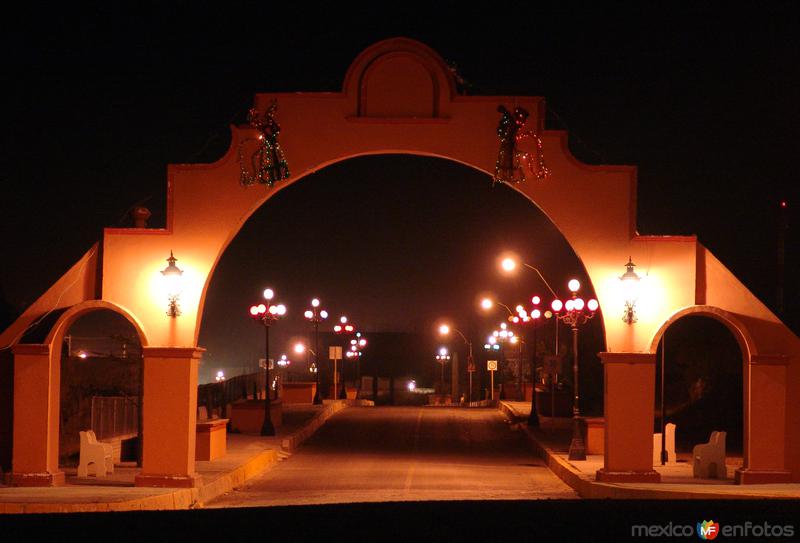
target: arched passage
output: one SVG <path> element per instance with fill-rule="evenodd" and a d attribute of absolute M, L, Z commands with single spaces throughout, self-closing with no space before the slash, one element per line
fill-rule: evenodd
<path fill-rule="evenodd" d="M 760 463 L 762 454 L 775 464 L 783 458 L 782 443 L 754 443 L 754 432 L 764 416 L 771 417 L 764 410 L 757 407 L 751 386 L 753 365 L 759 357 L 755 344 L 747 328 L 737 316 L 714 306 L 694 306 L 677 311 L 661 326 L 651 343 L 650 353 L 656 354 L 660 364 L 662 342 L 667 342 L 665 369 L 672 363 L 674 372 L 690 377 L 689 389 L 685 391 L 689 400 L 682 415 L 688 427 L 682 438 L 684 448 L 703 438 L 702 434 L 712 426 L 730 426 L 733 453 L 741 451 L 743 467 L 737 472 L 737 481 L 741 480 L 741 470 L 746 470 L 753 462 L 754 454 Z M 691 333 L 706 333 L 705 337 L 695 338 L 693 354 L 689 349 L 683 356 L 696 356 L 694 365 L 690 360 L 670 361 L 670 332 L 674 325 L 679 334 L 688 334 L 690 338 L 680 337 L 676 339 L 691 339 Z M 719 406 L 712 402 L 727 402 L 735 411 L 741 405 L 741 418 L 738 412 L 732 417 L 720 418 Z M 725 353 L 722 363 L 707 346 L 710 339 L 716 340 Z M 697 319 L 713 320 L 717 325 L 705 323 L 704 329 L 696 326 Z M 702 416 L 705 408 L 712 419 L 698 422 L 695 417 Z M 717 383 L 716 399 L 709 388 L 715 379 Z M 731 394 L 741 393 L 741 404 Z M 741 423 L 741 439 L 735 426 Z M 701 403 L 692 407 L 692 403 L 698 399 Z M 738 360 L 741 374 L 734 365 Z"/>
<path fill-rule="evenodd" d="M 79 432 L 89 429 L 93 430 L 99 440 L 113 440 L 121 461 L 135 461 L 141 466 L 141 449 L 138 445 L 142 436 L 141 418 L 143 365 L 142 346 L 136 328 L 123 316 L 107 309 L 97 309 L 80 314 L 65 330 L 64 340 L 61 344 L 60 387 L 59 457 L 61 466 L 77 466 L 80 447 Z"/>
<path fill-rule="evenodd" d="M 577 274 L 588 297 L 593 289 L 580 261 L 556 227 L 531 201 L 503 184 L 492 188 L 489 176 L 473 168 L 435 157 L 393 154 L 364 156 L 336 163 L 279 190 L 253 214 L 219 260 L 207 292 L 200 343 L 208 350 L 204 358 L 205 381 L 222 366 L 253 368 L 261 353 L 260 329 L 247 322 L 246 309 L 267 285 L 289 308 L 289 316 L 272 330 L 273 357 L 294 337 L 306 337 L 309 328 L 302 315 L 312 296 L 318 296 L 333 317 L 345 312 L 370 331 L 416 334 L 425 342 L 429 357 L 415 371 L 434 370 L 433 351 L 439 340 L 434 337 L 434 320 L 449 317 L 472 339 L 477 356 L 483 361 L 482 347 L 486 337 L 505 317 L 505 309 L 490 315 L 479 314 L 478 294 L 489 291 L 508 306 L 528 302 L 534 292 L 549 304 L 550 293 L 533 271 L 506 278 L 499 273 L 497 259 L 504 250 L 513 250 L 527 261 L 537 265 L 556 291 L 565 296 L 567 280 Z M 581 336 L 582 382 L 586 387 L 585 401 L 601 411 L 602 373 L 595 354 L 603 350 L 602 317 L 597 317 Z M 552 351 L 552 327 L 546 327 L 537 338 Z M 224 353 L 232 343 L 242 354 L 238 358 Z M 466 381 L 465 351 L 461 353 L 460 375 Z M 564 331 L 561 342 L 570 343 Z"/>
<path fill-rule="evenodd" d="M 675 444 L 679 459 L 691 462 L 691 451 L 695 445 L 707 442 L 713 431 L 726 431 L 726 451 L 730 465 L 741 466 L 743 455 L 744 410 L 743 405 L 745 356 L 730 329 L 719 320 L 706 316 L 702 313 L 694 313 L 673 321 L 663 332 L 656 354 L 656 431 L 660 432 L 661 389 L 664 390 L 664 410 L 666 422 L 676 424 Z M 664 375 L 663 389 L 660 382 Z"/>

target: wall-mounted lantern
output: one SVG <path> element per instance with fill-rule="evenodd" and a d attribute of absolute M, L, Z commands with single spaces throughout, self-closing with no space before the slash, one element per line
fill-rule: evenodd
<path fill-rule="evenodd" d="M 168 301 L 168 309 L 166 313 L 169 317 L 176 317 L 182 314 L 179 307 L 178 300 L 181 293 L 181 277 L 183 273 L 175 264 L 177 260 L 174 256 L 171 249 L 169 258 L 167 259 L 168 265 L 161 273 L 164 279 Z"/>
<path fill-rule="evenodd" d="M 629 260 L 626 266 L 626 272 L 619 278 L 621 282 L 625 306 L 622 320 L 628 324 L 637 322 L 635 310 L 635 305 L 639 297 L 640 282 L 641 278 L 634 270 L 635 265 L 629 256 Z"/>

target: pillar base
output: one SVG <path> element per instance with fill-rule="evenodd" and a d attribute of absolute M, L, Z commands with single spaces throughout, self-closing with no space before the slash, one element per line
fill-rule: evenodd
<path fill-rule="evenodd" d="M 783 484 L 792 482 L 791 473 L 787 471 L 775 470 L 756 470 L 745 468 L 738 468 L 735 472 L 735 484 L 739 485 L 748 484 Z"/>
<path fill-rule="evenodd" d="M 608 471 L 604 467 L 596 472 L 596 482 L 623 483 L 661 483 L 661 475 L 655 471 L 636 471 L 614 472 Z"/>
<path fill-rule="evenodd" d="M 64 472 L 59 471 L 54 473 L 9 473 L 6 477 L 6 481 L 10 486 L 25 487 L 40 487 L 61 486 L 65 485 L 65 476 Z"/>
<path fill-rule="evenodd" d="M 170 475 L 148 474 L 140 474 L 135 476 L 135 486 L 140 487 L 182 488 L 192 488 L 200 486 L 202 477 L 198 475 Z"/>

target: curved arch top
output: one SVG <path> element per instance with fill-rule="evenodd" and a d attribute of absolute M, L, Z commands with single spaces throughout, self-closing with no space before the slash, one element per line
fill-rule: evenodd
<path fill-rule="evenodd" d="M 720 322 L 728 329 L 736 340 L 746 361 L 751 359 L 751 357 L 758 354 L 756 344 L 746 326 L 733 314 L 717 307 L 702 305 L 697 305 L 679 310 L 672 314 L 662 325 L 656 332 L 650 344 L 649 353 L 654 354 L 657 352 L 658 346 L 664 334 L 669 327 L 681 318 L 689 316 L 703 316 L 711 318 Z"/>
<path fill-rule="evenodd" d="M 125 318 L 135 329 L 143 348 L 149 345 L 147 336 L 142 325 L 133 313 L 114 303 L 102 300 L 89 300 L 73 306 L 63 313 L 49 332 L 44 343 L 50 344 L 62 337 L 71 324 L 83 315 L 90 312 L 100 310 L 108 310 L 118 314 Z"/>
<path fill-rule="evenodd" d="M 407 38 L 392 38 L 373 44 L 357 56 L 346 72 L 342 92 L 348 98 L 350 115 L 359 118 L 448 118 L 450 111 L 450 103 L 456 94 L 456 84 L 452 73 L 438 53 L 421 43 Z"/>

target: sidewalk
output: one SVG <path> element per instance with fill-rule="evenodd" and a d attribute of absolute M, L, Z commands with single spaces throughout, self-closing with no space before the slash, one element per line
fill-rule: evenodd
<path fill-rule="evenodd" d="M 276 436 L 267 437 L 233 434 L 227 435 L 227 453 L 223 458 L 212 461 L 196 461 L 196 472 L 202 477 L 200 486 L 188 489 L 134 487 L 134 479 L 139 470 L 132 463 L 115 466 L 114 474 L 104 479 L 88 478 L 78 479 L 75 468 L 65 468 L 66 485 L 59 487 L 0 487 L 0 514 L 29 513 L 63 513 L 109 511 L 188 509 L 202 506 L 206 502 L 236 488 L 271 465 L 284 458 L 309 437 L 332 415 L 350 405 L 368 405 L 372 402 L 337 400 L 318 406 L 309 404 L 284 406 L 282 425 L 278 428 Z"/>
<path fill-rule="evenodd" d="M 500 401 L 499 408 L 520 430 L 525 432 L 534 449 L 545 461 L 550 469 L 584 498 L 647 499 L 800 499 L 800 484 L 735 485 L 733 479 L 734 470 L 738 467 L 735 462 L 728 464 L 728 480 L 694 478 L 690 461 L 681 461 L 680 455 L 677 463 L 664 466 L 654 466 L 654 470 L 661 474 L 661 483 L 604 483 L 595 481 L 595 474 L 604 464 L 603 455 L 587 455 L 586 461 L 569 461 L 568 454 L 572 427 L 570 418 L 552 418 L 540 416 L 540 428 L 529 428 L 526 423 L 530 412 L 530 402 Z"/>

